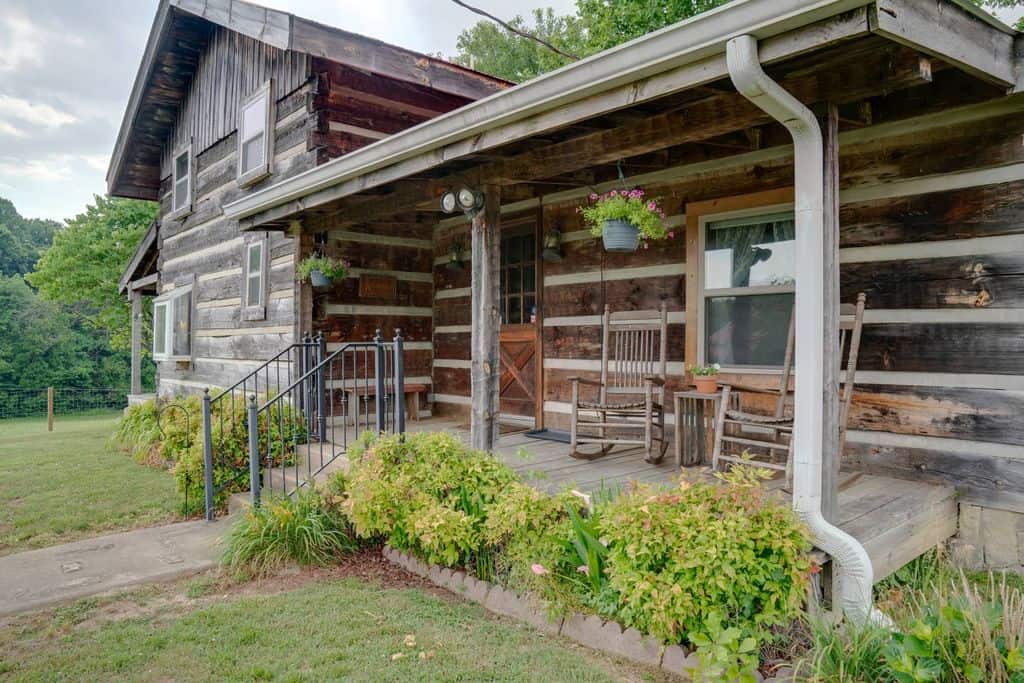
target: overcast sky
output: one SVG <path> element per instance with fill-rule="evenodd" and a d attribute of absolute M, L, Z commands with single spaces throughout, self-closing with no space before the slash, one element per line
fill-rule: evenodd
<path fill-rule="evenodd" d="M 0 196 L 11 199 L 23 216 L 62 219 L 78 214 L 95 193 L 105 192 L 105 173 L 114 141 L 155 12 L 158 0 L 1 0 L 4 9 L 0 17 Z M 457 34 L 480 18 L 446 0 L 263 0 L 262 4 L 423 52 L 454 54 Z M 476 0 L 476 5 L 506 19 L 537 6 L 552 6 L 559 13 L 570 13 L 575 0 Z M 1018 12 L 1004 13 L 1004 18 L 1013 19 Z"/>
<path fill-rule="evenodd" d="M 63 219 L 81 212 L 95 193 L 105 193 L 105 174 L 114 141 L 157 6 L 157 0 L 0 0 L 4 10 L 0 16 L 0 196 L 12 200 L 22 216 Z M 446 0 L 262 0 L 262 4 L 422 52 L 454 54 L 458 32 L 480 18 Z M 574 0 L 476 0 L 476 5 L 503 17 L 529 12 L 534 6 L 550 6 L 566 14 L 574 9 Z"/>

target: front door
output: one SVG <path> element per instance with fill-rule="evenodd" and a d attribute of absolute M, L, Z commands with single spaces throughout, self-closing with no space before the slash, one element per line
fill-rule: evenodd
<path fill-rule="evenodd" d="M 501 374 L 499 384 L 500 408 L 502 417 L 511 422 L 530 422 L 536 418 L 541 399 L 538 389 L 538 371 L 541 366 L 538 350 L 538 272 L 536 220 L 531 218 L 506 223 L 502 231 L 500 262 L 501 264 L 499 305 L 502 324 L 499 337 Z"/>

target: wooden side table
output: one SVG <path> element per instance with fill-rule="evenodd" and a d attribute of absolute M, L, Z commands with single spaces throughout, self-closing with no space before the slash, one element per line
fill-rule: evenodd
<path fill-rule="evenodd" d="M 691 466 L 705 463 L 713 449 L 715 424 L 722 395 L 720 391 L 712 394 L 692 390 L 674 392 L 675 437 L 674 441 L 675 459 L 677 466 Z"/>

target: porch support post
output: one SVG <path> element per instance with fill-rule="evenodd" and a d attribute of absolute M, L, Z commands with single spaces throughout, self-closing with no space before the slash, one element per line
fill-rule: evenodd
<path fill-rule="evenodd" d="M 131 309 L 131 351 L 130 380 L 130 391 L 132 395 L 138 395 L 142 393 L 141 371 L 142 320 L 143 316 L 142 305 L 142 290 L 132 288 L 132 282 L 129 286 Z"/>
<path fill-rule="evenodd" d="M 842 455 L 839 451 L 839 422 L 840 416 L 839 397 L 841 358 L 839 330 L 840 290 L 839 255 L 840 228 L 839 223 L 839 175 L 838 106 L 829 102 L 827 115 L 822 125 L 824 161 L 823 235 L 823 294 L 824 316 L 823 360 L 822 513 L 825 519 L 833 524 L 838 523 L 838 485 Z"/>
<path fill-rule="evenodd" d="M 471 446 L 476 449 L 492 451 L 498 435 L 499 385 L 500 370 L 499 361 L 499 317 L 498 312 L 500 260 L 500 186 L 489 185 L 484 188 L 484 207 L 472 216 L 471 235 L 472 280 L 471 284 L 472 306 L 471 423 Z"/>

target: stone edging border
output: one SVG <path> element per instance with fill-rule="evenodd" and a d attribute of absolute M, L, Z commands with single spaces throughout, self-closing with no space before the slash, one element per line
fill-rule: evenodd
<path fill-rule="evenodd" d="M 560 635 L 592 649 L 671 672 L 689 680 L 688 672 L 697 666 L 697 655 L 681 645 L 664 646 L 653 637 L 645 635 L 633 628 L 623 628 L 619 623 L 596 616 L 577 613 L 552 621 L 543 607 L 527 596 L 519 596 L 514 592 L 501 586 L 477 579 L 461 571 L 427 564 L 409 554 L 384 546 L 382 553 L 384 558 L 408 571 L 460 596 L 480 604 L 488 611 L 522 621 L 548 634 Z M 791 674 L 764 680 L 759 673 L 756 680 L 766 683 L 782 683 L 792 680 Z"/>

